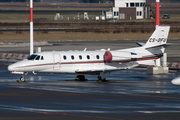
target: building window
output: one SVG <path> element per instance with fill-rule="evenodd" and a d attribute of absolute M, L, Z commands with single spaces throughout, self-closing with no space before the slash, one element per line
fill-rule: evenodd
<path fill-rule="evenodd" d="M 117 12 L 117 16 L 119 16 L 119 12 Z"/>
<path fill-rule="evenodd" d="M 144 6 L 143 5 L 143 3 L 140 3 L 140 7 Z"/>
<path fill-rule="evenodd" d="M 145 3 L 143 3 L 143 7 L 145 7 Z"/>
<path fill-rule="evenodd" d="M 144 7 L 145 5 L 145 3 L 140 3 L 140 7 Z"/>
<path fill-rule="evenodd" d="M 137 11 L 137 16 L 139 16 L 139 11 Z"/>
<path fill-rule="evenodd" d="M 129 3 L 126 3 L 126 7 L 129 7 Z"/>
<path fill-rule="evenodd" d="M 135 6 L 138 7 L 139 7 L 139 3 L 135 3 Z"/>
<path fill-rule="evenodd" d="M 130 7 L 134 7 L 134 3 L 130 3 Z"/>
<path fill-rule="evenodd" d="M 117 16 L 116 13 L 117 12 L 114 12 L 114 16 Z"/>
<path fill-rule="evenodd" d="M 140 10 L 139 15 L 142 16 L 142 11 L 141 12 Z"/>
<path fill-rule="evenodd" d="M 119 12 L 114 12 L 114 16 L 119 16 Z"/>
<path fill-rule="evenodd" d="M 137 11 L 137 16 L 142 16 L 142 11 Z"/>

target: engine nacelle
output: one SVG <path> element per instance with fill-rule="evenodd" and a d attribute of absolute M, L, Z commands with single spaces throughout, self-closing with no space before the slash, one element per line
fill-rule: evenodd
<path fill-rule="evenodd" d="M 104 55 L 104 58 L 105 62 L 109 63 L 110 62 L 127 62 L 131 60 L 131 53 L 130 52 L 116 51 L 106 51 Z"/>

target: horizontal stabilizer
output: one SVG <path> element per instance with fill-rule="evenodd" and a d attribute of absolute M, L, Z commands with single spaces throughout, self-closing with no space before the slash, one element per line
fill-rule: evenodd
<path fill-rule="evenodd" d="M 168 43 L 160 45 L 159 45 L 146 48 L 147 49 L 149 49 L 159 47 L 163 46 L 165 48 L 172 45 L 172 43 Z"/>
<path fill-rule="evenodd" d="M 97 69 L 85 70 L 79 70 L 79 69 L 75 71 L 77 74 L 90 74 L 95 75 L 101 72 L 103 72 L 105 71 L 101 69 Z"/>
<path fill-rule="evenodd" d="M 137 42 L 135 43 L 141 47 L 145 45 L 145 43 Z"/>

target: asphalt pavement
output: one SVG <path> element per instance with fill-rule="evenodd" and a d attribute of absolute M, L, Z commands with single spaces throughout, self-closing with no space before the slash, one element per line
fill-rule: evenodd
<path fill-rule="evenodd" d="M 71 74 L 56 74 L 40 73 L 36 75 L 29 74 L 25 77 L 28 82 L 24 83 L 18 83 L 15 81 L 21 77 L 18 75 L 10 74 L 8 70 L 6 65 L 0 64 L 0 75 L 1 73 L 0 82 L 0 119 L 60 119 L 69 120 L 73 119 L 77 120 L 82 119 L 90 120 L 94 119 L 101 120 L 107 119 L 144 120 L 161 120 L 159 119 L 168 120 L 172 119 L 175 120 L 179 120 L 180 104 L 180 87 L 171 84 L 171 80 L 180 75 L 175 71 L 171 71 L 169 75 L 147 75 L 145 69 L 141 69 L 125 70 L 116 72 L 108 73 L 106 75 L 107 79 L 111 81 L 107 83 L 97 83 L 97 76 L 85 76 L 89 81 L 82 82 L 74 81 L 75 75 Z"/>

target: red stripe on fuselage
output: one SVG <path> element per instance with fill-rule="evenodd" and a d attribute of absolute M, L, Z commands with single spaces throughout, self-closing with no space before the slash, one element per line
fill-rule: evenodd
<path fill-rule="evenodd" d="M 75 64 L 93 64 L 100 63 L 98 64 L 102 63 L 106 63 L 103 61 L 92 61 L 88 62 L 70 62 L 64 63 L 66 62 L 62 63 L 59 63 L 61 65 Z M 48 64 L 44 64 L 30 65 L 28 66 L 16 67 L 19 68 L 29 67 L 42 66 L 54 65 L 59 64 L 57 63 L 50 63 Z M 153 58 L 141 58 L 134 61 L 139 61 L 148 60 L 157 59 L 161 57 L 155 57 Z M 124 63 L 129 62 L 131 61 L 115 61 L 118 63 Z M 109 62 L 112 63 L 114 62 Z"/>
<path fill-rule="evenodd" d="M 41 66 L 54 65 L 54 63 L 51 63 L 47 64 L 43 64 L 31 65 L 27 66 L 15 67 L 18 68 L 30 67 Z"/>

